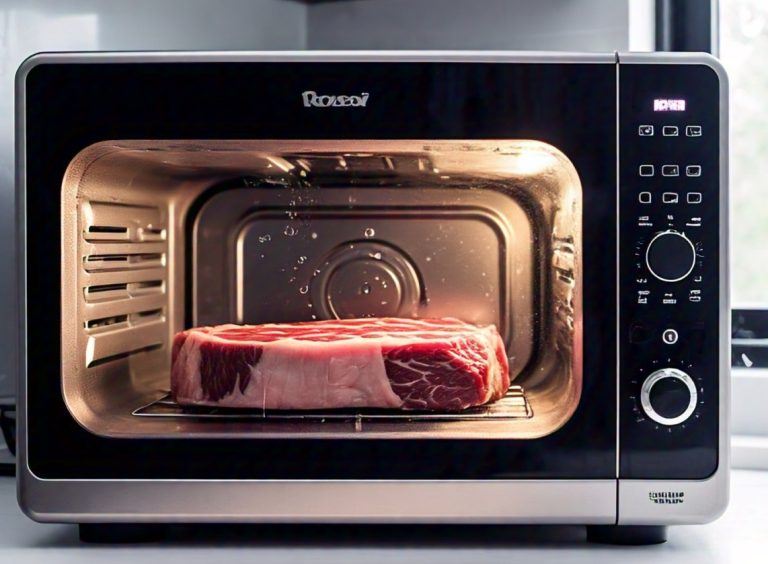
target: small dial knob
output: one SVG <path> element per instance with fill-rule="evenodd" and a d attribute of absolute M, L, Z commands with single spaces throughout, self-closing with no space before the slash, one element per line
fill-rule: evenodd
<path fill-rule="evenodd" d="M 688 276 L 694 268 L 696 259 L 696 251 L 692 242 L 683 234 L 673 230 L 668 230 L 656 234 L 649 243 L 646 250 L 646 264 L 650 272 L 658 279 L 665 282 L 679 282 Z"/>
<path fill-rule="evenodd" d="M 670 426 L 677 425 L 686 421 L 692 414 L 696 407 L 698 396 L 694 381 L 688 374 L 681 370 L 674 368 L 665 368 L 656 371 L 649 375 L 642 384 L 641 393 L 641 405 L 643 410 L 648 417 L 659 424 Z"/>

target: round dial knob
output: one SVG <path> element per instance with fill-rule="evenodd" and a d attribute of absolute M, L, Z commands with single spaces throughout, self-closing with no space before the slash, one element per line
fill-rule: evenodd
<path fill-rule="evenodd" d="M 695 410 L 697 399 L 697 391 L 693 379 L 684 371 L 674 368 L 665 368 L 656 371 L 649 375 L 642 384 L 641 393 L 641 405 L 643 410 L 648 417 L 657 423 L 669 426 L 680 424 L 687 420 Z"/>
<path fill-rule="evenodd" d="M 656 234 L 649 243 L 646 250 L 646 264 L 650 272 L 658 279 L 665 282 L 679 282 L 688 276 L 694 268 L 696 257 L 696 251 L 694 245 L 684 234 L 672 230 L 668 230 Z"/>

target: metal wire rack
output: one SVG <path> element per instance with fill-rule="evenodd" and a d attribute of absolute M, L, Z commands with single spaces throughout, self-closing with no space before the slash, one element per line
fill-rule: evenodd
<path fill-rule="evenodd" d="M 490 419 L 499 420 L 531 418 L 534 414 L 521 386 L 512 386 L 504 397 L 490 404 L 469 408 L 459 412 L 406 411 L 378 408 L 335 409 L 313 410 L 285 410 L 226 408 L 207 406 L 180 406 L 168 394 L 157 400 L 142 406 L 132 412 L 134 416 L 145 417 L 186 418 L 226 420 L 298 420 L 306 422 L 343 421 L 363 420 L 388 422 L 397 421 L 428 421 L 481 420 Z"/>

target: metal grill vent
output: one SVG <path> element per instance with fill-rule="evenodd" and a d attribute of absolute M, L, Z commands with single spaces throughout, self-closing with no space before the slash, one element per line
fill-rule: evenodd
<path fill-rule="evenodd" d="M 80 243 L 82 262 L 80 274 L 82 326 L 86 338 L 85 365 L 90 367 L 162 346 L 167 338 L 167 221 L 161 208 L 97 202 L 86 202 L 81 205 L 82 235 Z"/>

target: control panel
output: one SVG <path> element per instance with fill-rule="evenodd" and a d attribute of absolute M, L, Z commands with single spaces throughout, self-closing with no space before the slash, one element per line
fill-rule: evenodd
<path fill-rule="evenodd" d="M 620 478 L 704 479 L 717 469 L 720 304 L 719 239 L 720 181 L 719 80 L 715 72 L 705 65 L 667 65 L 619 64 L 619 237 L 620 337 L 619 342 Z"/>

